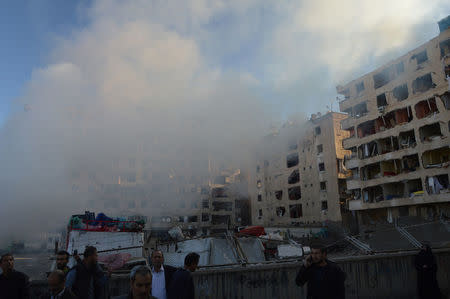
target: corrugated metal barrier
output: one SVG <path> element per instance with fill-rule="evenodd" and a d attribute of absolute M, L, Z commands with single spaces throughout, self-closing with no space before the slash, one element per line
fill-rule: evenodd
<path fill-rule="evenodd" d="M 283 299 L 306 298 L 306 288 L 301 288 L 295 285 L 295 279 L 300 263 L 285 263 L 250 265 L 229 269 L 211 269 L 199 271 L 194 274 L 194 278 L 196 285 L 196 297 L 200 299 L 247 299 L 251 298 L 266 299 Z M 417 251 L 378 255 L 340 258 L 335 260 L 347 274 L 346 285 L 346 298 L 405 298 L 412 299 L 417 298 L 416 283 L 416 271 L 414 267 L 414 256 Z M 433 250 L 437 258 L 438 270 L 438 281 L 445 298 L 450 298 L 449 284 L 450 280 L 450 249 Z M 112 277 L 110 285 L 110 292 L 113 296 L 126 293 L 128 289 L 128 283 L 126 275 L 121 277 Z M 40 298 L 36 296 L 42 292 L 43 282 L 33 282 L 33 298 Z"/>

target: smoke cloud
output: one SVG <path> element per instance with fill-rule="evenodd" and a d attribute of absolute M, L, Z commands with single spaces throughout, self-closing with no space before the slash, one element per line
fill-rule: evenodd
<path fill-rule="evenodd" d="M 253 156 L 254 144 L 267 133 L 271 124 L 282 122 L 288 114 L 305 114 L 325 109 L 335 95 L 334 86 L 339 82 L 366 71 L 437 34 L 435 23 L 450 6 L 446 1 L 427 2 L 412 0 L 400 5 L 389 1 L 296 1 L 265 3 L 255 0 L 223 1 L 192 0 L 188 1 L 112 1 L 100 0 L 79 9 L 80 18 L 86 20 L 86 25 L 56 40 L 47 64 L 33 71 L 30 81 L 24 86 L 22 96 L 14 101 L 12 111 L 0 134 L 0 189 L 0 236 L 2 240 L 12 235 L 28 237 L 39 231 L 46 231 L 66 222 L 70 214 L 81 212 L 85 199 L 73 193 L 71 180 L 75 170 L 109 174 L 112 162 L 119 157 L 127 159 L 142 154 L 149 163 L 150 173 L 154 169 L 166 175 L 176 175 L 181 164 L 198 176 L 206 176 L 204 161 L 209 159 L 242 168 L 248 167 Z"/>

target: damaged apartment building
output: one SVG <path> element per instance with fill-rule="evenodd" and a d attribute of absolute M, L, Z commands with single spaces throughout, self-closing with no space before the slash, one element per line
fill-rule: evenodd
<path fill-rule="evenodd" d="M 107 167 L 94 169 L 84 168 L 73 169 L 70 175 L 71 179 L 72 197 L 80 204 L 79 209 L 106 213 L 112 215 L 141 215 L 147 218 L 149 227 L 155 235 L 164 238 L 172 227 L 178 226 L 184 231 L 191 235 L 215 233 L 234 228 L 238 226 L 250 224 L 250 212 L 246 178 L 239 169 L 235 170 L 221 171 L 211 168 L 212 161 L 205 159 L 205 163 L 184 161 L 176 163 L 169 168 L 161 162 L 147 159 L 146 151 L 139 147 L 137 152 L 131 158 L 118 157 L 111 160 Z"/>
<path fill-rule="evenodd" d="M 450 189 L 449 185 L 450 141 L 450 38 L 449 17 L 439 23 L 440 34 L 432 40 L 370 73 L 337 88 L 338 93 L 344 97 L 340 102 L 340 110 L 348 114 L 348 118 L 341 120 L 342 129 L 347 130 L 350 136 L 343 141 L 343 147 L 351 152 L 346 158 L 345 165 L 353 175 L 347 179 L 347 188 L 351 198 L 349 205 L 350 210 L 356 211 L 360 226 L 382 221 L 393 222 L 396 218 L 404 216 L 417 216 L 430 219 L 450 214 Z"/>
<path fill-rule="evenodd" d="M 340 224 L 346 211 L 345 201 L 346 193 L 345 180 L 349 173 L 344 166 L 344 156 L 350 153 L 342 148 L 342 139 L 349 137 L 349 132 L 341 130 L 340 123 L 347 115 L 335 112 L 329 112 L 324 115 L 312 115 L 309 120 L 297 123 L 287 123 L 280 129 L 263 138 L 253 179 L 250 185 L 252 206 L 252 219 L 254 225 L 285 227 L 301 226 L 330 221 Z"/>

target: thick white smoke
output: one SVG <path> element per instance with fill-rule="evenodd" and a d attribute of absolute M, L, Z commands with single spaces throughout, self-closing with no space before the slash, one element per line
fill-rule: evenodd
<path fill-rule="evenodd" d="M 269 3 L 255 0 L 127 1 L 97 0 L 89 7 L 80 9 L 81 16 L 87 20 L 87 25 L 58 40 L 48 58 L 48 64 L 33 71 L 31 79 L 24 87 L 22 96 L 14 101 L 11 115 L 2 129 L 0 137 L 0 228 L 0 238 L 13 235 L 26 236 L 64 223 L 70 213 L 80 212 L 79 198 L 72 196 L 70 178 L 74 169 L 104 172 L 116 157 L 133 157 L 140 147 L 145 147 L 148 159 L 158 164 L 159 170 L 168 173 L 181 162 L 188 161 L 189 168 L 196 170 L 196 162 L 209 157 L 243 167 L 252 159 L 252 146 L 259 137 L 266 134 L 270 123 L 280 121 L 286 113 L 323 111 L 334 94 L 334 86 L 338 81 L 369 70 L 385 60 L 438 34 L 435 23 L 450 7 L 446 1 L 425 2 L 413 0 L 397 4 L 391 1 L 294 1 Z"/>

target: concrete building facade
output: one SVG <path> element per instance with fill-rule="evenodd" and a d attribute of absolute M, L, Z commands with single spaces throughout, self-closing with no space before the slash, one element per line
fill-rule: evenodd
<path fill-rule="evenodd" d="M 338 93 L 344 97 L 340 102 L 340 110 L 350 116 L 341 122 L 342 128 L 351 134 L 343 142 L 343 147 L 350 152 L 345 161 L 346 168 L 352 170 L 352 175 L 347 181 L 347 188 L 350 195 L 349 209 L 358 213 L 360 224 L 366 224 L 378 220 L 386 220 L 391 223 L 398 216 L 409 216 L 435 217 L 443 213 L 449 214 L 450 191 L 449 187 L 450 129 L 450 94 L 449 90 L 450 66 L 450 29 L 442 29 L 441 33 L 434 39 L 366 75 L 337 88 Z"/>
<path fill-rule="evenodd" d="M 198 169 L 200 164 L 197 160 L 195 166 L 184 163 L 177 165 L 168 171 L 167 166 L 159 165 L 157 161 L 149 161 L 145 159 L 145 154 L 138 153 L 131 158 L 115 158 L 107 168 L 93 168 L 88 171 L 84 168 L 74 169 L 70 175 L 73 200 L 80 202 L 79 209 L 103 212 L 109 215 L 142 215 L 148 219 L 148 226 L 155 232 L 165 233 L 174 226 L 178 226 L 192 234 L 206 234 L 235 228 L 242 225 L 248 225 L 250 221 L 249 201 L 247 187 L 247 180 L 240 170 L 219 171 L 210 166 L 212 162 L 205 158 L 204 169 Z"/>
<path fill-rule="evenodd" d="M 318 223 L 328 220 L 339 223 L 342 219 L 342 213 L 345 209 L 345 180 L 349 173 L 344 167 L 344 156 L 350 153 L 342 148 L 342 139 L 349 137 L 349 132 L 341 130 L 340 121 L 346 118 L 346 114 L 330 112 L 324 115 L 313 115 L 310 120 L 303 122 L 286 124 L 279 130 L 265 137 L 260 147 L 259 159 L 255 168 L 254 178 L 251 184 L 252 217 L 254 225 L 287 227 Z"/>

